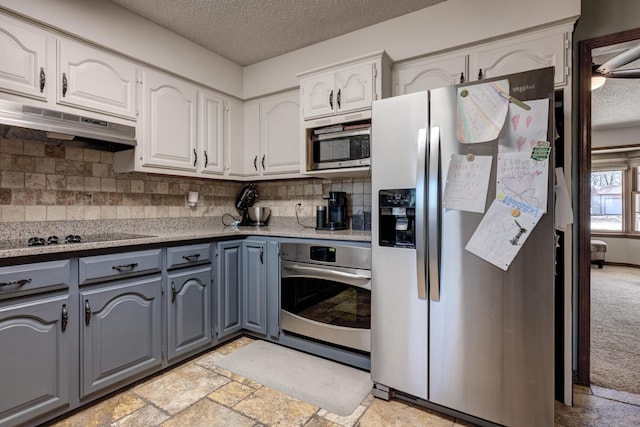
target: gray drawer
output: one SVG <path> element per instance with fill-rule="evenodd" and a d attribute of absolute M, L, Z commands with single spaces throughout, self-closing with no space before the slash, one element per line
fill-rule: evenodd
<path fill-rule="evenodd" d="M 30 264 L 24 264 L 0 268 L 0 299 L 10 298 L 27 294 L 58 289 L 65 289 L 69 287 L 71 278 L 70 260 L 54 261 Z"/>
<path fill-rule="evenodd" d="M 79 283 L 80 285 L 102 281 L 115 280 L 124 277 L 128 277 L 157 272 L 161 271 L 161 249 L 122 253 L 79 258 Z"/>
<path fill-rule="evenodd" d="M 176 247 L 171 247 L 167 249 L 167 269 L 182 267 L 201 264 L 210 261 L 211 248 L 211 244 L 199 244 L 197 245 L 182 246 Z"/>

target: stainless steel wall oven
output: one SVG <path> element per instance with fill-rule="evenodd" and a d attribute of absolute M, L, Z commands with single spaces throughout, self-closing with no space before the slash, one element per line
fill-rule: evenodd
<path fill-rule="evenodd" d="M 282 243 L 281 248 L 281 306 L 280 317 L 281 329 L 305 337 L 364 352 L 370 352 L 371 296 L 371 248 L 342 245 L 325 246 L 302 243 Z"/>

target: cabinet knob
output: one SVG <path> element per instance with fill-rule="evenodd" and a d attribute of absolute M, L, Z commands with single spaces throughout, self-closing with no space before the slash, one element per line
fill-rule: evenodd
<path fill-rule="evenodd" d="M 68 82 L 66 74 L 67 73 L 63 73 L 62 80 L 62 96 L 65 97 L 67 92 L 68 86 Z"/>
<path fill-rule="evenodd" d="M 175 303 L 175 301 L 177 293 L 174 283 L 172 281 L 171 287 L 172 299 L 172 303 Z"/>
<path fill-rule="evenodd" d="M 339 89 L 337 93 L 337 108 L 340 109 L 341 107 L 341 89 Z"/>
<path fill-rule="evenodd" d="M 204 152 L 204 157 L 205 159 L 204 164 L 204 168 L 206 168 L 208 164 L 208 156 L 206 150 Z"/>
<path fill-rule="evenodd" d="M 267 155 L 263 155 L 261 161 L 262 169 L 265 170 L 265 156 Z"/>
<path fill-rule="evenodd" d="M 459 83 L 465 83 L 465 79 L 464 72 L 461 72 L 460 74 L 460 78 Z"/>
<path fill-rule="evenodd" d="M 46 83 L 46 75 L 43 67 L 41 67 L 40 72 L 39 81 L 39 85 L 40 91 L 42 94 Z"/>
<path fill-rule="evenodd" d="M 478 80 L 482 80 L 484 78 L 483 71 L 480 67 L 478 74 Z"/>
<path fill-rule="evenodd" d="M 329 97 L 329 104 L 331 109 L 333 109 L 333 90 L 331 90 Z"/>
<path fill-rule="evenodd" d="M 254 163 L 253 161 L 255 171 L 258 171 L 257 162 L 258 157 L 257 154 L 254 158 Z"/>
<path fill-rule="evenodd" d="M 88 299 L 86 300 L 85 301 L 85 322 L 86 326 L 89 326 L 90 325 L 91 315 L 92 314 L 90 306 Z"/>
<path fill-rule="evenodd" d="M 193 149 L 194 157 L 194 161 L 193 166 L 195 167 L 197 163 L 197 153 L 196 149 Z"/>
<path fill-rule="evenodd" d="M 62 308 L 61 323 L 61 328 L 62 332 L 65 332 L 67 328 L 68 322 L 68 318 L 69 318 L 67 309 L 66 304 L 63 304 Z"/>

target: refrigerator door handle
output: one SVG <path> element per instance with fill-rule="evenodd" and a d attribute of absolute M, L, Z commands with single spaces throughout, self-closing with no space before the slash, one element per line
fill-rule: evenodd
<path fill-rule="evenodd" d="M 440 127 L 432 127 L 430 131 L 429 146 L 428 190 L 428 264 L 430 291 L 430 300 L 435 301 L 440 301 L 440 280 L 439 276 L 440 260 L 440 211 L 440 187 L 439 183 L 440 149 Z"/>
<path fill-rule="evenodd" d="M 427 287 L 425 257 L 425 198 L 426 200 L 425 187 L 426 153 L 427 145 L 427 129 L 419 129 L 418 136 L 417 156 L 416 197 L 415 206 L 416 210 L 415 221 L 415 240 L 417 272 L 418 297 L 421 299 L 427 299 Z"/>

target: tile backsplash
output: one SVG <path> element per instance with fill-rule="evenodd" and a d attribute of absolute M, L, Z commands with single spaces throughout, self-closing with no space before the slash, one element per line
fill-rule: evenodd
<path fill-rule="evenodd" d="M 237 216 L 234 203 L 243 183 L 233 181 L 189 178 L 139 173 L 114 173 L 113 168 L 113 153 L 94 149 L 69 146 L 62 143 L 6 138 L 0 138 L 0 219 L 5 222 L 85 220 L 143 219 L 218 216 L 228 213 Z M 274 216 L 294 216 L 313 217 L 316 205 L 327 203 L 323 198 L 330 191 L 344 191 L 348 193 L 350 214 L 371 208 L 371 183 L 369 178 L 322 179 L 316 178 L 260 181 L 255 184 L 259 195 L 255 206 L 270 206 Z M 189 191 L 198 191 L 199 201 L 196 207 L 188 207 L 186 198 Z"/>

